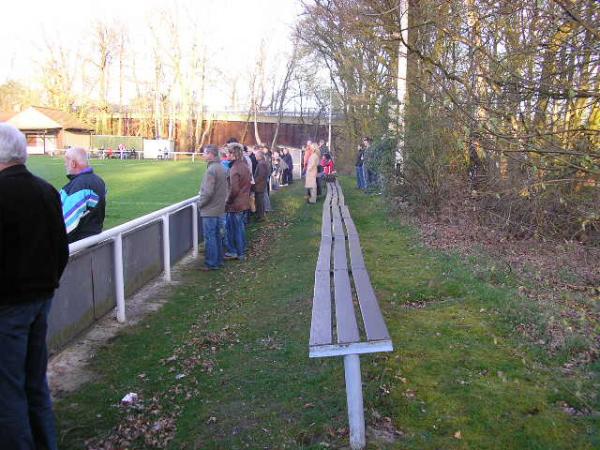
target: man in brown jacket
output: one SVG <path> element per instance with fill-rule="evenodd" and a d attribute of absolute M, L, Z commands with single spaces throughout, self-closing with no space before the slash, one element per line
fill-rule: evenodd
<path fill-rule="evenodd" d="M 246 241 L 245 224 L 244 218 L 246 210 L 250 209 L 251 172 L 244 158 L 243 151 L 243 146 L 237 143 L 232 143 L 227 145 L 227 149 L 229 158 L 232 162 L 229 172 L 229 192 L 226 203 L 227 225 L 227 235 L 231 249 L 235 250 L 235 253 L 225 253 L 225 259 L 234 259 L 245 260 Z"/>
<path fill-rule="evenodd" d="M 205 271 L 220 269 L 223 265 L 223 254 L 222 237 L 224 232 L 221 228 L 221 222 L 220 218 L 225 214 L 225 204 L 227 196 L 227 181 L 225 172 L 219 158 L 219 151 L 216 146 L 210 145 L 205 148 L 205 155 L 208 165 L 206 172 L 203 178 L 200 190 L 200 196 L 198 205 L 202 219 L 202 223 L 205 247 L 205 266 L 201 269 Z"/>

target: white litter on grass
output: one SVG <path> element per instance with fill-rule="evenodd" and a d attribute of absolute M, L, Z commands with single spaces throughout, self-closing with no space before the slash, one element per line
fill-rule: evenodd
<path fill-rule="evenodd" d="M 125 405 L 131 405 L 135 404 L 138 400 L 138 394 L 136 393 L 128 393 L 122 398 L 121 403 Z"/>

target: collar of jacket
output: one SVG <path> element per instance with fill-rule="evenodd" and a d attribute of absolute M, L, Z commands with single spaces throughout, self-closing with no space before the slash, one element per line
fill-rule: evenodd
<path fill-rule="evenodd" d="M 13 175 L 24 174 L 29 172 L 25 165 L 23 164 L 17 164 L 8 167 L 0 171 L 0 177 L 7 177 Z"/>
<path fill-rule="evenodd" d="M 81 175 L 88 173 L 93 173 L 93 168 L 91 167 L 87 167 L 87 168 L 83 170 L 77 174 L 68 174 L 66 175 L 69 180 L 72 180 L 78 176 Z"/>

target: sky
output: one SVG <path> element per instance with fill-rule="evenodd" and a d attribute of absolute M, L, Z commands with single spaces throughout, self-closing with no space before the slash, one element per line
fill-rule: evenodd
<path fill-rule="evenodd" d="M 201 24 L 202 41 L 206 44 L 210 67 L 216 67 L 232 76 L 238 71 L 242 77 L 254 66 L 262 40 L 273 65 L 291 50 L 290 31 L 301 10 L 299 0 L 65 0 L 11 0 L 3 4 L 3 22 L 0 33 L 0 84 L 12 79 L 31 85 L 38 82 L 42 75 L 40 67 L 44 57 L 48 43 L 58 43 L 72 52 L 71 63 L 75 66 L 82 64 L 82 55 L 89 54 L 93 39 L 90 27 L 94 20 L 111 21 L 117 20 L 126 26 L 132 42 L 131 49 L 138 56 L 137 75 L 142 78 L 152 69 L 148 65 L 152 55 L 149 23 L 159 24 L 161 16 L 167 11 L 182 17 L 182 21 L 194 21 Z M 215 88 L 212 96 L 226 95 Z M 187 38 L 183 29 L 182 40 Z M 216 97 L 213 102 L 220 103 Z"/>

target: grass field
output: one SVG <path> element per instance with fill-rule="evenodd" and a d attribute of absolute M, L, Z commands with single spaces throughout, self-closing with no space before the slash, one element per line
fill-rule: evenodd
<path fill-rule="evenodd" d="M 202 162 L 193 163 L 186 161 L 113 160 L 92 160 L 92 164 L 96 173 L 103 178 L 108 188 L 107 207 L 104 229 L 107 229 L 198 194 L 202 174 L 207 166 Z M 65 185 L 68 180 L 65 175 L 64 163 L 62 158 L 30 157 L 27 164 L 32 172 L 48 181 L 58 189 Z"/>
<path fill-rule="evenodd" d="M 170 448 L 174 449 L 341 448 L 347 445 L 346 412 L 342 362 L 340 358 L 308 359 L 308 345 L 313 279 L 320 233 L 321 206 L 305 205 L 300 182 L 272 197 L 276 211 L 260 229 L 251 228 L 251 249 L 248 261 L 228 263 L 224 272 L 199 273 L 200 260 L 181 274 L 181 282 L 174 286 L 171 300 L 155 314 L 116 338 L 93 358 L 96 380 L 56 403 L 61 448 Z M 424 249 L 415 230 L 387 217 L 380 198 L 366 196 L 352 188 L 352 179 L 343 179 L 345 195 L 361 237 L 365 259 L 395 346 L 394 353 L 361 357 L 367 423 L 369 427 L 369 448 L 453 449 L 600 449 L 599 388 L 598 366 L 565 374 L 560 370 L 565 357 L 544 355 L 514 331 L 516 324 L 535 315 L 535 307 L 519 296 L 509 275 L 483 277 L 458 257 Z M 136 409 L 117 406 L 126 392 L 138 392 L 142 401 Z"/>

